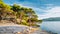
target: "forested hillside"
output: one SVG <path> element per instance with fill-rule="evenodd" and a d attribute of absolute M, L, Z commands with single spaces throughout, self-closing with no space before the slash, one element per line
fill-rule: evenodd
<path fill-rule="evenodd" d="M 39 21 L 40 22 L 38 19 L 38 17 L 35 12 L 32 8 L 29 8 L 23 7 L 17 4 L 13 4 L 12 6 L 10 5 L 5 4 L 3 1 L 4 0 L 0 0 L 0 22 L 2 20 L 6 20 L 10 22 L 12 22 L 16 24 L 21 24 L 30 26 L 31 24 L 33 26 L 37 24 L 35 23 Z"/>

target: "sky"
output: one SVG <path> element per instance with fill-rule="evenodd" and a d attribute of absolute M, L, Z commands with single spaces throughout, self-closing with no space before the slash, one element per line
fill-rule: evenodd
<path fill-rule="evenodd" d="M 43 19 L 53 17 L 60 17 L 60 0 L 3 0 L 6 4 L 13 5 L 14 4 L 18 4 L 25 7 L 32 8 L 36 13 L 38 15 L 38 19 Z"/>

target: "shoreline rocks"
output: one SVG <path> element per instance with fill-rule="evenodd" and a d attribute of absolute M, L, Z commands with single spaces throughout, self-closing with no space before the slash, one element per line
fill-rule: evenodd
<path fill-rule="evenodd" d="M 24 25 L 19 25 L 10 23 L 6 23 L 5 25 L 5 23 L 1 23 L 0 28 L 0 34 L 44 34 L 48 32 L 43 33 L 45 32 L 43 32 L 38 28 L 29 27 Z"/>

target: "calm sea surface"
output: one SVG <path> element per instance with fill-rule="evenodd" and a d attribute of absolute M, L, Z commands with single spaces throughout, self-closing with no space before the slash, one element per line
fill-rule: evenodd
<path fill-rule="evenodd" d="M 41 29 L 47 31 L 60 34 L 60 21 L 43 21 L 41 27 Z"/>

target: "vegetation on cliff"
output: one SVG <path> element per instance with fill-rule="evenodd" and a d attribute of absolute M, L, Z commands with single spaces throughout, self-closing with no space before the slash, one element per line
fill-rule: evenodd
<path fill-rule="evenodd" d="M 35 12 L 32 8 L 28 8 L 22 7 L 19 5 L 15 4 L 11 5 L 13 6 L 5 4 L 2 0 L 0 0 L 0 21 L 3 20 L 7 20 L 17 24 L 21 24 L 31 26 L 35 25 L 33 26 L 35 26 L 37 22 L 41 22 L 38 20 L 38 17 Z"/>

